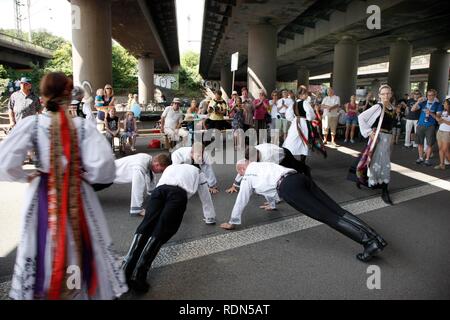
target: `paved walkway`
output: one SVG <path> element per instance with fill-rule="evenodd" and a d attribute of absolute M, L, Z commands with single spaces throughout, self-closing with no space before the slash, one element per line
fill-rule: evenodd
<path fill-rule="evenodd" d="M 391 189 L 394 206 L 386 206 L 379 197 L 379 190 L 358 189 L 345 178 L 353 157 L 363 147 L 362 143 L 329 149 L 329 157 L 324 159 L 315 154 L 308 160 L 313 170 L 314 179 L 320 186 L 349 211 L 358 214 L 385 237 L 389 245 L 379 258 L 373 260 L 372 264 L 378 266 L 381 272 L 381 290 L 367 289 L 368 265 L 357 261 L 354 255 L 360 251 L 360 246 L 327 227 L 300 214 L 282 202 L 277 211 L 268 213 L 258 208 L 263 198 L 254 195 L 244 213 L 242 226 L 235 231 L 229 232 L 203 223 L 199 199 L 195 195 L 190 201 L 180 230 L 163 248 L 155 262 L 149 276 L 152 286 L 148 294 L 140 297 L 128 295 L 123 298 L 156 299 L 412 299 L 450 299 L 450 258 L 448 254 L 450 219 L 449 210 L 450 170 L 440 171 L 415 164 L 417 150 L 395 146 L 392 158 L 393 165 Z M 0 188 L 1 197 L 0 204 L 0 233 L 2 237 L 0 248 L 0 300 L 6 296 L 13 266 L 20 222 L 19 215 L 23 185 L 1 183 Z M 125 254 L 134 231 L 141 219 L 128 216 L 131 185 L 114 185 L 99 194 L 117 250 L 120 254 Z M 221 192 L 213 197 L 219 223 L 228 220 L 237 194 L 229 195 L 224 192 L 235 176 L 234 165 L 214 165 Z M 138 152 L 147 152 L 143 138 L 139 143 Z"/>

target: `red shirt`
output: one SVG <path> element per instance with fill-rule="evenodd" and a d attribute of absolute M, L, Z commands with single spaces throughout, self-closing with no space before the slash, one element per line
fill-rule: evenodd
<path fill-rule="evenodd" d="M 258 107 L 258 104 L 262 103 L 260 99 L 256 99 L 253 101 L 254 107 L 255 105 L 254 118 L 256 120 L 264 120 L 267 112 L 266 105 L 270 104 L 269 103 L 268 99 L 264 99 L 263 103 Z"/>

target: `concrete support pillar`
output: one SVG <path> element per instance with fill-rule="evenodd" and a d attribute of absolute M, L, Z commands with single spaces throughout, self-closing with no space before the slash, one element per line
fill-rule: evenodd
<path fill-rule="evenodd" d="M 445 98 L 448 92 L 449 82 L 449 76 L 450 54 L 445 50 L 436 50 L 435 52 L 431 53 L 430 62 L 429 74 L 428 79 L 428 89 L 435 89 L 437 92 L 437 98 L 442 102 Z"/>
<path fill-rule="evenodd" d="M 154 59 L 146 56 L 143 56 L 138 58 L 138 89 L 139 103 L 146 105 L 151 101 L 154 100 Z"/>
<path fill-rule="evenodd" d="M 411 65 L 412 47 L 410 43 L 406 40 L 402 38 L 398 38 L 390 47 L 389 64 L 388 83 L 392 88 L 394 92 L 395 98 L 398 100 L 403 98 L 404 94 L 410 93 L 410 73 Z"/>
<path fill-rule="evenodd" d="M 74 21 L 72 29 L 72 47 L 73 69 L 73 77 L 75 85 L 81 85 L 87 80 L 95 95 L 96 89 L 102 88 L 107 84 L 112 84 L 112 49 L 111 26 L 111 4 L 110 0 L 71 0 Z M 101 18 L 98 17 L 101 12 Z M 84 85 L 85 88 L 90 86 Z"/>
<path fill-rule="evenodd" d="M 259 96 L 259 90 L 264 89 L 269 96 L 276 86 L 277 50 L 277 28 L 269 24 L 265 24 L 263 25 L 253 25 L 249 27 L 248 42 L 248 87 L 250 95 L 256 98 Z"/>
<path fill-rule="evenodd" d="M 422 81 L 423 82 L 419 82 L 418 89 L 422 94 L 425 94 L 426 87 L 426 83 Z"/>
<path fill-rule="evenodd" d="M 227 99 L 231 98 L 232 88 L 232 76 L 231 67 L 229 66 L 224 66 L 221 68 L 220 75 L 220 84 L 222 93 L 222 97 L 223 99 Z"/>
<path fill-rule="evenodd" d="M 381 81 L 377 79 L 376 79 L 372 81 L 371 86 L 371 91 L 375 99 L 378 99 L 378 95 L 379 89 L 381 85 Z"/>
<path fill-rule="evenodd" d="M 300 67 L 297 71 L 297 82 L 298 86 L 303 85 L 307 87 L 308 89 L 309 84 L 309 80 L 310 74 L 309 70 L 303 67 Z"/>
<path fill-rule="evenodd" d="M 340 97 L 341 104 L 344 104 L 350 101 L 350 97 L 356 93 L 357 72 L 359 61 L 359 48 L 357 43 L 350 36 L 345 36 L 335 45 L 334 52 L 333 75 L 332 81 L 335 94 Z"/>

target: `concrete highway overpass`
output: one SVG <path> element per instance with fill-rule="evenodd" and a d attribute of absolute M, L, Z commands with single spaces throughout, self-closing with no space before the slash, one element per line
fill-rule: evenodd
<path fill-rule="evenodd" d="M 275 88 L 276 81 L 297 81 L 301 84 L 308 84 L 309 77 L 326 73 L 333 73 L 333 86 L 344 102 L 356 91 L 357 67 L 388 61 L 390 65 L 388 76 L 388 81 L 399 95 L 409 91 L 410 81 L 410 66 L 411 56 L 432 53 L 428 80 L 429 86 L 437 89 L 441 96 L 446 94 L 448 89 L 450 39 L 447 34 L 450 29 L 450 2 L 442 0 L 381 0 L 375 1 L 341 0 L 322 1 L 310 0 L 205 0 L 205 7 L 200 68 L 200 73 L 205 79 L 214 80 L 220 79 L 223 90 L 229 95 L 231 88 L 230 55 L 235 52 L 239 52 L 239 69 L 236 75 L 236 80 L 246 80 L 253 96 L 257 95 L 258 89 L 263 88 L 269 92 Z M 381 22 L 381 29 L 368 29 L 368 22 L 375 12 L 367 9 L 376 4 Z"/>
<path fill-rule="evenodd" d="M 0 32 L 0 64 L 15 69 L 28 69 L 32 67 L 32 65 L 42 65 L 47 60 L 53 57 L 52 51 L 42 47 L 33 44 L 27 41 L 4 34 Z"/>
<path fill-rule="evenodd" d="M 103 88 L 105 84 L 112 83 L 112 38 L 119 43 L 138 59 L 139 83 L 139 96 L 140 102 L 145 104 L 153 99 L 153 76 L 155 72 L 160 73 L 171 72 L 179 66 L 179 54 L 175 0 L 70 0 L 72 7 L 72 25 L 73 61 L 74 80 L 75 84 L 90 88 L 94 91 L 98 88 Z"/>

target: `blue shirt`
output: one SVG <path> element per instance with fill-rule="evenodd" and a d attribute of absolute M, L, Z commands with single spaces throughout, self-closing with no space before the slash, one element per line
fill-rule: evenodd
<path fill-rule="evenodd" d="M 436 113 L 440 113 L 444 110 L 442 104 L 436 101 L 436 102 L 431 103 L 427 100 L 418 104 L 419 110 L 421 111 L 418 123 L 418 125 L 428 127 L 435 125 L 437 125 L 437 121 L 430 115 L 426 122 L 426 110 L 430 108 L 430 112 L 434 113 L 436 116 Z"/>

